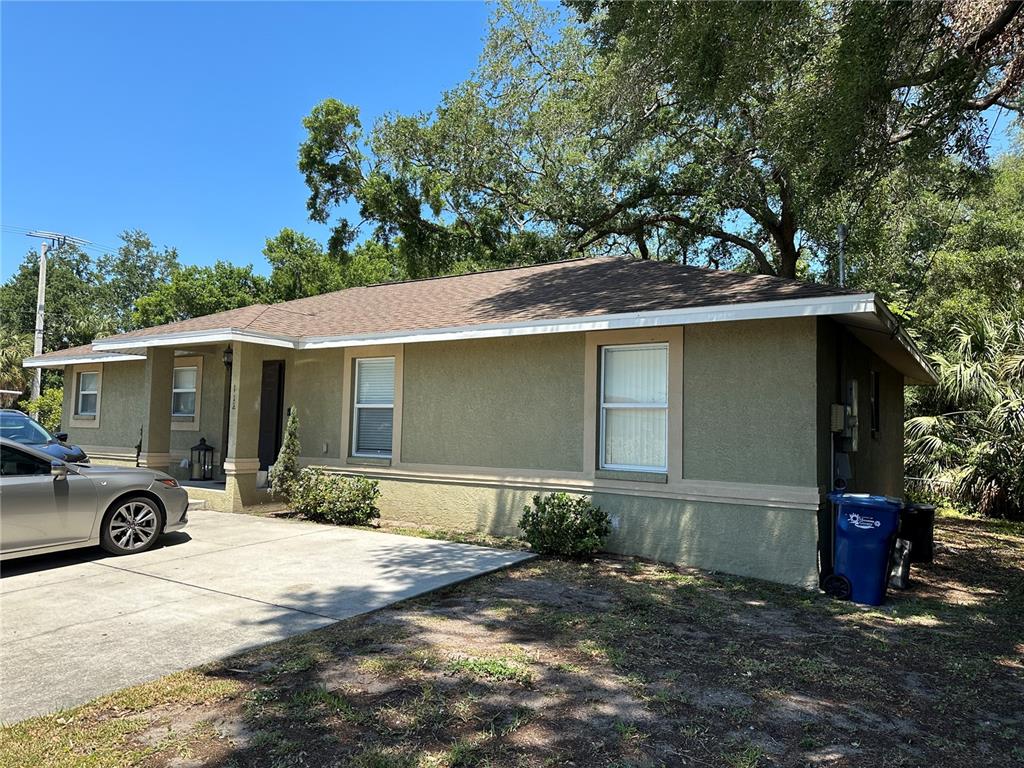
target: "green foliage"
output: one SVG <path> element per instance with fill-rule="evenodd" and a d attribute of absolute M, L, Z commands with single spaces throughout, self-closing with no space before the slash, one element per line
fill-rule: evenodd
<path fill-rule="evenodd" d="M 533 497 L 533 505 L 525 507 L 519 525 L 525 539 L 534 551 L 543 554 L 574 558 L 589 558 L 600 548 L 604 540 L 612 531 L 607 513 L 590 503 L 590 499 L 585 496 L 573 497 L 561 491 L 544 496 L 538 494 Z"/>
<path fill-rule="evenodd" d="M 26 413 L 38 413 L 37 420 L 45 427 L 52 432 L 57 432 L 61 425 L 63 409 L 63 387 L 45 389 L 39 397 L 25 402 L 19 403 L 18 407 Z"/>
<path fill-rule="evenodd" d="M 146 327 L 238 308 L 265 301 L 268 293 L 268 282 L 265 277 L 255 274 L 251 265 L 236 266 L 224 261 L 218 261 L 212 266 L 191 266 L 180 267 L 172 272 L 169 279 L 150 293 L 137 300 L 134 321 L 138 326 Z"/>
<path fill-rule="evenodd" d="M 30 371 L 22 367 L 23 359 L 32 355 L 33 349 L 33 338 L 32 334 L 20 332 L 6 324 L 0 324 L 0 389 L 15 390 L 26 390 L 30 384 L 32 375 Z"/>
<path fill-rule="evenodd" d="M 96 303 L 102 306 L 111 316 L 112 332 L 123 332 L 139 327 L 136 321 L 136 301 L 165 283 L 179 266 L 176 249 L 164 247 L 161 251 L 154 247 L 148 235 L 140 230 L 127 230 L 120 235 L 123 245 L 119 247 L 116 254 L 106 254 L 97 259 L 96 270 L 102 277 L 99 287 Z"/>
<path fill-rule="evenodd" d="M 98 301 L 101 279 L 88 255 L 75 246 L 69 245 L 48 252 L 46 308 L 43 349 L 47 351 L 88 343 L 96 336 L 113 332 L 116 328 L 111 312 Z M 30 334 L 34 332 L 39 268 L 38 253 L 30 249 L 16 272 L 0 288 L 0 324 L 14 332 Z"/>
<path fill-rule="evenodd" d="M 496 7 L 479 65 L 469 78 L 444 94 L 436 108 L 425 114 L 387 116 L 366 132 L 356 108 L 329 98 L 307 116 L 299 164 L 310 190 L 308 206 L 312 219 L 325 224 L 342 204 L 354 202 L 376 241 L 394 248 L 411 277 L 548 259 L 571 251 L 692 260 L 792 277 L 826 271 L 835 249 L 835 226 L 843 220 L 866 240 L 891 209 L 877 181 L 900 169 L 922 180 L 937 172 L 936 158 L 955 155 L 967 168 L 985 165 L 985 125 L 977 115 L 997 101 L 1015 100 L 1023 69 L 1017 59 L 1018 11 L 921 2 L 660 3 L 583 0 L 568 3 L 579 15 L 529 1 L 502 0 Z M 358 229 L 340 218 L 331 238 L 336 247 L 350 243 Z"/>
<path fill-rule="evenodd" d="M 341 263 L 327 254 L 319 243 L 312 238 L 288 228 L 283 228 L 276 237 L 267 239 L 263 254 L 272 267 L 269 295 L 271 301 L 286 301 L 338 290 L 344 287 L 344 283 Z"/>
<path fill-rule="evenodd" d="M 1019 308 L 984 316 L 968 317 L 954 327 L 955 344 L 950 352 L 932 356 L 940 379 L 938 387 L 921 390 L 912 408 L 918 413 L 906 422 L 907 473 L 933 481 L 938 490 L 947 492 L 958 506 L 986 515 L 1024 519 L 1024 342 L 1024 312 Z"/>
<path fill-rule="evenodd" d="M 268 475 L 272 491 L 275 496 L 285 501 L 291 501 L 300 476 L 299 458 L 301 454 L 301 448 L 298 436 L 299 422 L 296 408 L 292 406 L 289 410 L 284 437 L 280 451 L 274 464 L 270 469 Z"/>
<path fill-rule="evenodd" d="M 378 481 L 361 476 L 342 476 L 330 474 L 319 468 L 307 467 L 301 470 L 298 481 L 292 489 L 291 503 L 294 511 L 310 520 L 341 525 L 365 525 L 381 516 L 375 502 L 380 494 Z"/>

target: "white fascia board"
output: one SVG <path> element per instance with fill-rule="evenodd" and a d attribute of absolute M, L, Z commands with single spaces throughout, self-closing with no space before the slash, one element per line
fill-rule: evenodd
<path fill-rule="evenodd" d="M 166 334 L 156 334 L 146 337 L 134 337 L 123 339 L 98 340 L 92 343 L 95 349 L 103 351 L 127 348 L 140 348 L 224 342 L 241 342 L 295 349 L 298 340 L 294 337 L 252 331 L 236 330 L 228 328 L 200 331 L 182 332 Z"/>
<path fill-rule="evenodd" d="M 893 336 L 921 368 L 926 377 L 933 385 L 937 385 L 939 380 L 934 368 L 907 333 L 903 329 L 900 323 L 883 302 L 876 301 L 875 311 Z"/>
<path fill-rule="evenodd" d="M 145 360 L 147 356 L 131 354 L 118 353 L 114 354 L 97 354 L 85 356 L 78 356 L 39 358 L 26 358 L 21 365 L 26 368 L 57 368 L 69 365 L 82 364 L 112 363 L 130 361 Z"/>
<path fill-rule="evenodd" d="M 95 341 L 94 348 L 102 351 L 132 348 L 238 341 L 295 349 L 315 349 L 460 340 L 681 325 L 703 323 L 876 312 L 874 293 L 834 296 L 700 307 L 516 322 L 447 327 L 417 331 L 401 331 L 348 335 L 296 337 L 229 328 Z"/>
<path fill-rule="evenodd" d="M 428 342 L 621 329 L 670 326 L 704 323 L 841 314 L 872 313 L 874 309 L 874 294 L 857 295 L 722 305 L 716 306 L 568 318 L 442 328 L 411 332 L 399 332 L 338 336 L 305 337 L 299 340 L 298 349 L 317 349 L 339 347 Z"/>

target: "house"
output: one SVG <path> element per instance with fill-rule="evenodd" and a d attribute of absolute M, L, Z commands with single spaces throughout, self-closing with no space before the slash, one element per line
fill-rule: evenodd
<path fill-rule="evenodd" d="M 830 537 L 824 496 L 838 472 L 852 490 L 901 495 L 904 383 L 934 383 L 934 373 L 876 296 L 791 280 L 605 257 L 357 288 L 273 305 L 257 305 L 99 339 L 90 345 L 32 357 L 25 365 L 65 369 L 64 429 L 99 462 L 136 462 L 146 466 L 187 474 L 188 450 L 202 438 L 215 448 L 225 485 L 211 497 L 216 508 L 235 511 L 270 502 L 265 472 L 276 456 L 288 407 L 297 408 L 304 464 L 379 479 L 385 520 L 513 535 L 522 508 L 538 490 L 589 494 L 613 519 L 609 550 L 794 584 L 817 584 L 819 547 L 827 560 Z"/>

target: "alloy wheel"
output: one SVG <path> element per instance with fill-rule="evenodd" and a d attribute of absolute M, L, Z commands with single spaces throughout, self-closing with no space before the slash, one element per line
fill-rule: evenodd
<path fill-rule="evenodd" d="M 117 546 L 125 550 L 137 550 L 146 546 L 154 537 L 157 531 L 158 518 L 156 513 L 150 505 L 140 501 L 130 501 L 119 507 L 112 516 L 109 525 L 110 537 Z"/>

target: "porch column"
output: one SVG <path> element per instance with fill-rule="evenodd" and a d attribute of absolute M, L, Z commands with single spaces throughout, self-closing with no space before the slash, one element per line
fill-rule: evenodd
<path fill-rule="evenodd" d="M 257 472 L 259 468 L 258 445 L 262 366 L 263 355 L 261 348 L 256 345 L 236 342 L 233 346 L 230 389 L 228 439 L 224 465 L 227 492 L 231 511 L 239 511 L 244 507 L 266 502 L 266 494 L 257 491 Z"/>
<path fill-rule="evenodd" d="M 153 347 L 147 350 L 144 386 L 146 395 L 142 444 L 139 462 L 142 467 L 168 471 L 170 461 L 171 392 L 174 360 L 172 348 Z"/>

